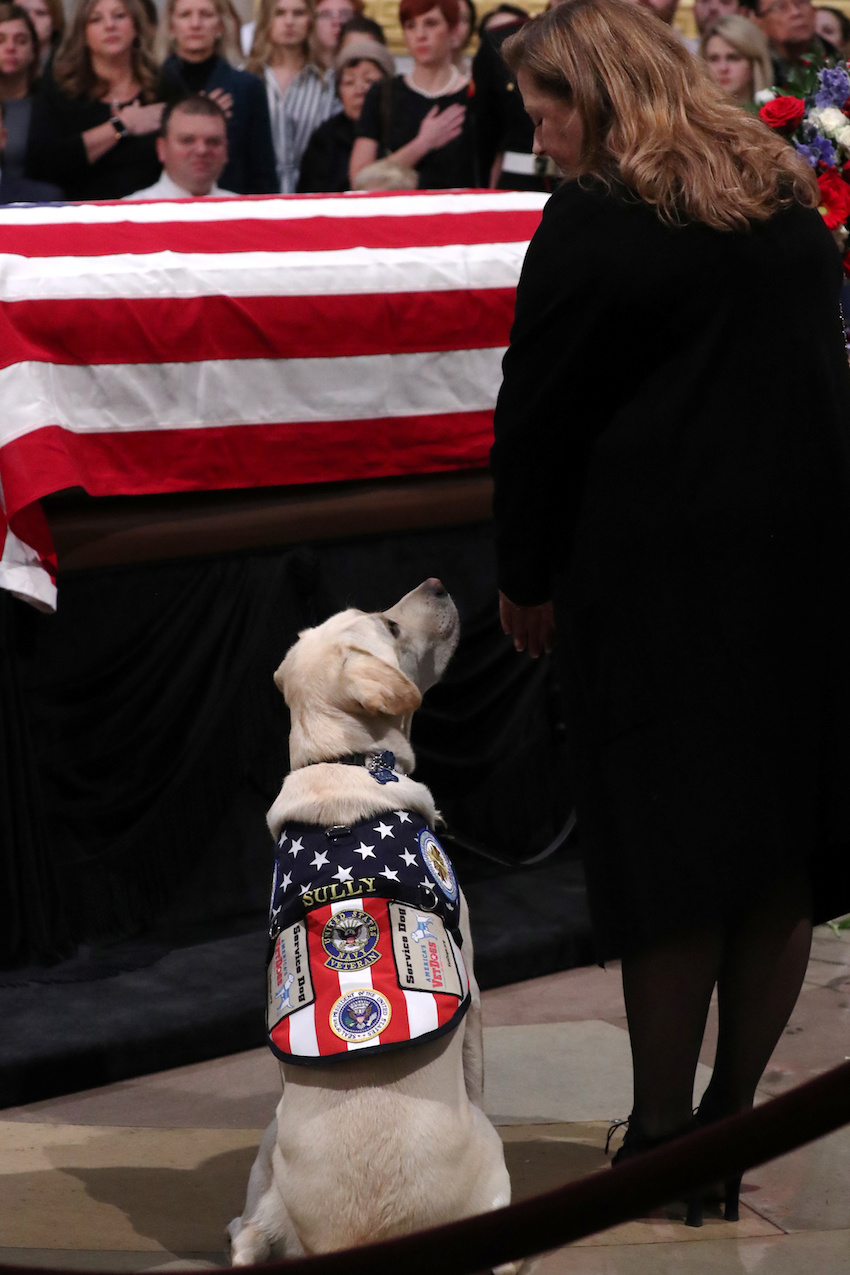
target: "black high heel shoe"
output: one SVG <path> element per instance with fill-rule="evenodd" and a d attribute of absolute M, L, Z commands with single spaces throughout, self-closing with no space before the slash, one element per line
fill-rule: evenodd
<path fill-rule="evenodd" d="M 648 1136 L 632 1117 L 627 1120 L 615 1121 L 608 1130 L 605 1149 L 607 1155 L 613 1133 L 625 1124 L 627 1128 L 623 1142 L 612 1158 L 612 1167 L 620 1163 L 668 1144 L 696 1130 L 698 1126 L 696 1118 L 671 1133 L 654 1137 Z M 686 1210 L 685 1224 L 692 1227 L 701 1227 L 703 1223 L 704 1201 L 702 1193 L 685 1198 Z"/>
<path fill-rule="evenodd" d="M 705 1197 L 723 1201 L 723 1215 L 725 1220 L 731 1222 L 739 1222 L 739 1197 L 743 1177 L 739 1175 L 725 1180 L 722 1185 L 722 1189 Z M 704 1098 L 694 1114 L 696 1128 L 704 1128 L 719 1120 L 736 1113 L 732 1111 L 725 1111 L 716 1106 L 712 1107 L 711 1100 Z"/>

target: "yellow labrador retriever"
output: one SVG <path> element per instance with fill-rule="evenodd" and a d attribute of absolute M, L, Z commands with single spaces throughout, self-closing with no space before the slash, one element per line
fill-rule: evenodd
<path fill-rule="evenodd" d="M 425 691 L 440 678 L 458 641 L 458 611 L 440 581 L 430 578 L 386 612 L 369 614 L 350 609 L 301 634 L 274 676 L 291 710 L 290 772 L 267 817 L 278 848 L 271 906 L 268 1021 L 270 1044 L 281 1061 L 284 1092 L 251 1172 L 244 1211 L 229 1227 L 233 1265 L 245 1265 L 362 1245 L 500 1207 L 511 1198 L 501 1141 L 482 1109 L 483 1073 L 480 998 L 474 978 L 467 908 L 449 862 L 432 831 L 439 818 L 429 789 L 409 777 L 415 761 L 409 740 L 410 720 Z"/>

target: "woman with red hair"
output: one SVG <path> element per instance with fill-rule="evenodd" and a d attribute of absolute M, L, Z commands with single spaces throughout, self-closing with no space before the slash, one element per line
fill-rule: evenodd
<path fill-rule="evenodd" d="M 410 73 L 373 86 L 365 99 L 350 163 L 350 176 L 352 183 L 359 172 L 380 158 L 391 159 L 394 165 L 416 170 L 420 189 L 443 189 L 476 185 L 471 105 L 471 81 L 454 65 L 455 37 L 460 17 L 459 0 L 401 0 L 399 15 L 405 42 L 415 65 Z"/>

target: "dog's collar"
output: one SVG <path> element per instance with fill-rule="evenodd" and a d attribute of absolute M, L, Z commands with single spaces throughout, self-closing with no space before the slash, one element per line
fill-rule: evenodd
<path fill-rule="evenodd" d="M 399 777 L 395 772 L 396 761 L 394 753 L 389 750 L 383 750 L 372 754 L 354 753 L 338 757 L 323 759 L 306 763 L 306 765 L 323 764 L 341 764 L 366 768 L 376 782 L 383 785 L 393 782 L 398 782 Z"/>

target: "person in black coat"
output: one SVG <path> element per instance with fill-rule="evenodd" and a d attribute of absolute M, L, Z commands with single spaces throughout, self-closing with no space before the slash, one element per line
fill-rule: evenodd
<path fill-rule="evenodd" d="M 159 96 L 168 104 L 198 92 L 206 93 L 220 104 L 228 118 L 228 163 L 220 178 L 222 187 L 243 195 L 276 193 L 278 188 L 269 112 L 264 86 L 256 76 L 235 68 L 220 52 L 227 44 L 229 10 L 224 0 L 168 0 L 163 19 L 164 28 L 171 35 L 173 50 L 163 64 L 158 83 Z"/>
<path fill-rule="evenodd" d="M 840 256 L 819 212 L 813 174 L 793 150 L 727 101 L 698 62 L 652 14 L 627 0 L 568 0 L 525 26 L 503 46 L 535 128 L 535 152 L 549 154 L 568 177 L 547 205 L 523 267 L 497 411 L 492 462 L 503 629 L 533 656 L 554 645 L 565 691 L 579 832 L 601 959 L 621 957 L 634 1067 L 634 1109 L 620 1157 L 633 1155 L 693 1127 L 693 1085 L 712 990 L 718 987 L 720 1028 L 713 1076 L 696 1118 L 700 1124 L 746 1109 L 796 1000 L 807 966 L 812 923 L 850 910 L 850 379 L 839 307 Z M 736 1217 L 738 1183 L 730 1182 L 726 1217 Z M 699 1199 L 691 1201 L 691 1223 L 700 1221 Z"/>

